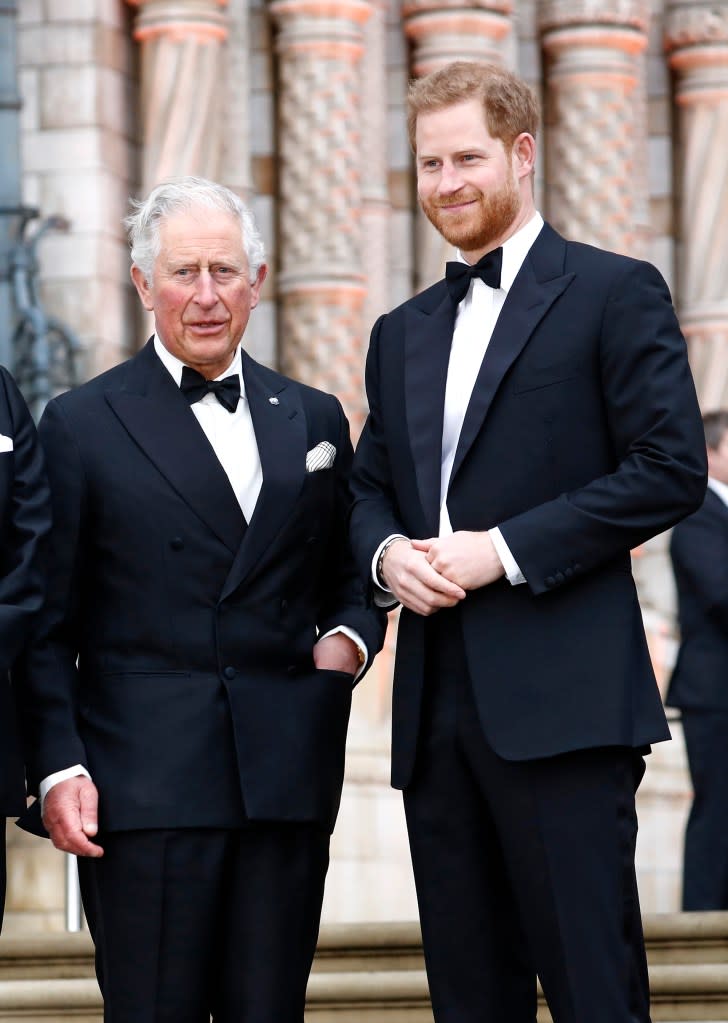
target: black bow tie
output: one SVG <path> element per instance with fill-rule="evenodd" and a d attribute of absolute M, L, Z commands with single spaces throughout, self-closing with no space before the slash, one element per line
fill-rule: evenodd
<path fill-rule="evenodd" d="M 484 255 L 477 263 L 472 266 L 459 261 L 446 262 L 446 281 L 451 297 L 456 305 L 463 300 L 468 291 L 471 279 L 480 278 L 486 284 L 495 289 L 500 288 L 502 260 L 502 246 Z"/>
<path fill-rule="evenodd" d="M 208 393 L 214 394 L 218 401 L 228 412 L 232 413 L 236 410 L 240 396 L 240 381 L 239 374 L 233 374 L 221 380 L 208 380 L 197 371 L 187 366 L 183 366 L 180 388 L 190 405 L 200 400 Z"/>

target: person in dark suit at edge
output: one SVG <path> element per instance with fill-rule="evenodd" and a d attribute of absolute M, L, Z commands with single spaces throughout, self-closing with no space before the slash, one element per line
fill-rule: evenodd
<path fill-rule="evenodd" d="M 708 487 L 702 507 L 678 524 L 671 535 L 670 551 L 676 584 L 681 645 L 666 697 L 666 705 L 680 709 L 693 794 L 685 835 L 682 898 L 683 911 L 728 910 L 728 800 L 725 793 L 728 774 L 728 409 L 707 412 L 703 417 L 708 464 Z"/>
<path fill-rule="evenodd" d="M 24 664 L 23 697 L 32 786 L 41 793 L 43 821 L 56 847 L 78 854 L 82 896 L 97 953 L 97 970 L 108 1023 L 222 1023 L 302 1023 L 307 980 L 318 931 L 329 842 L 339 803 L 352 686 L 383 643 L 383 614 L 368 608 L 347 540 L 351 449 L 347 420 L 337 398 L 290 380 L 252 360 L 241 342 L 266 274 L 263 246 L 251 214 L 232 191 L 204 179 L 184 178 L 157 186 L 128 219 L 132 250 L 132 277 L 143 306 L 154 314 L 155 334 L 134 358 L 49 403 L 39 427 L 48 462 L 54 513 L 48 599 L 40 637 Z"/>
<path fill-rule="evenodd" d="M 634 862 L 636 831 L 635 794 L 649 744 L 670 737 L 648 653 L 630 562 L 630 550 L 695 509 L 703 498 L 706 476 L 700 417 L 684 343 L 665 282 L 653 265 L 563 239 L 534 209 L 533 184 L 539 110 L 526 83 L 498 66 L 458 62 L 412 84 L 407 108 L 421 206 L 440 234 L 460 250 L 444 279 L 378 320 L 371 335 L 366 377 L 370 413 L 357 449 L 353 477 L 352 544 L 361 569 L 382 606 L 401 604 L 393 698 L 393 784 L 403 790 L 430 989 L 436 1023 L 534 1023 L 538 974 L 555 1023 L 647 1023 L 649 990 Z"/>
<path fill-rule="evenodd" d="M 39 554 L 41 545 L 50 528 L 50 500 L 42 454 L 30 412 L 12 376 L 5 367 L 0 367 L 0 513 L 2 517 L 2 530 L 0 534 L 0 809 L 3 817 L 21 815 L 26 807 L 23 759 L 17 728 L 15 701 L 10 670 L 29 638 L 43 599 L 44 583 Z M 0 930 L 2 925 L 6 886 L 5 822 L 0 842 Z"/>

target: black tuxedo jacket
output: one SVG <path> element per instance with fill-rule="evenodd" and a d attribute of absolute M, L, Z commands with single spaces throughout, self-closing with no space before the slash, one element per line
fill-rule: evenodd
<path fill-rule="evenodd" d="M 346 536 L 351 450 L 347 422 L 337 399 L 282 377 L 243 354 L 243 373 L 263 469 L 263 488 L 248 530 L 229 481 L 183 395 L 149 344 L 136 357 L 49 403 L 39 428 L 49 467 L 54 514 L 47 608 L 43 617 L 43 637 L 26 660 L 23 698 L 31 752 L 30 779 L 34 787 L 50 773 L 78 763 L 86 765 L 100 791 L 100 827 L 109 830 L 240 825 L 243 809 L 250 819 L 317 822 L 332 828 L 339 802 L 352 681 L 350 675 L 315 669 L 311 652 L 318 633 L 340 624 L 358 630 L 373 657 L 384 636 L 379 614 L 367 609 Z M 336 446 L 333 468 L 306 473 L 306 452 L 323 440 Z"/>
<path fill-rule="evenodd" d="M 2 525 L 0 532 L 0 812 L 3 816 L 20 814 L 25 806 L 25 789 L 23 765 L 17 733 L 15 708 L 9 681 L 9 670 L 29 637 L 43 597 L 43 578 L 40 568 L 39 547 L 50 526 L 50 507 L 48 486 L 40 447 L 29 411 L 13 379 L 6 369 L 0 366 L 0 434 L 6 439 L 0 452 L 0 513 Z"/>
<path fill-rule="evenodd" d="M 493 748 L 506 759 L 535 759 L 574 749 L 617 744 L 637 747 L 669 736 L 648 655 L 630 564 L 630 549 L 679 520 L 701 502 L 706 485 L 705 446 L 686 350 L 664 280 L 651 265 L 565 240 L 545 224 L 511 288 L 488 347 L 467 410 L 451 476 L 447 506 L 454 531 L 499 528 L 529 584 L 512 587 L 506 579 L 469 593 L 461 605 L 465 647 L 482 725 Z M 386 535 L 399 532 L 415 538 L 437 536 L 444 393 L 455 310 L 442 281 L 380 319 L 373 330 L 367 366 L 370 414 L 357 451 L 353 481 L 352 544 L 362 572 L 370 579 L 372 555 Z M 423 678 L 425 620 L 403 609 L 399 629 L 393 709 L 393 783 L 406 786 L 413 767 Z"/>
<path fill-rule="evenodd" d="M 671 540 L 671 554 L 677 589 L 681 644 L 666 699 L 668 705 L 683 709 L 728 711 L 728 506 L 709 488 L 701 507 L 674 528 Z"/>

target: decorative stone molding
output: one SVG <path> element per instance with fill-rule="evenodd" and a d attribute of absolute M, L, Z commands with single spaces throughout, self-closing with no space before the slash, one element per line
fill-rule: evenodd
<path fill-rule="evenodd" d="M 452 61 L 469 60 L 501 63 L 502 59 L 502 45 L 511 30 L 511 16 L 513 12 L 513 0 L 403 0 L 402 13 L 405 33 L 412 46 L 412 72 L 415 77 L 420 77 Z"/>
<path fill-rule="evenodd" d="M 681 322 L 689 344 L 691 363 L 702 406 L 707 409 L 725 405 L 728 400 L 728 266 L 724 257 L 724 214 L 728 189 L 728 172 L 722 147 L 714 141 L 725 138 L 728 131 L 728 3 L 724 0 L 689 0 L 672 0 L 668 4 L 665 39 L 670 65 L 675 74 L 675 97 L 678 119 L 680 192 L 681 260 L 678 273 Z"/>
<path fill-rule="evenodd" d="M 360 60 L 363 52 L 363 28 L 373 9 L 365 0 L 275 0 L 269 7 L 278 30 L 276 44 L 279 60 L 279 191 L 280 199 L 279 294 L 281 298 L 281 346 L 284 371 L 312 385 L 334 391 L 346 405 L 355 433 L 362 424 L 364 407 L 361 383 L 363 356 L 362 312 L 366 291 L 361 252 L 362 189 L 361 92 Z"/>
<path fill-rule="evenodd" d="M 647 204 L 646 162 L 641 155 L 647 139 L 644 59 L 649 19 L 648 0 L 573 0 L 545 0 L 540 9 L 540 26 L 546 59 L 547 92 L 545 118 L 548 218 L 567 236 L 630 254 L 641 254 L 643 242 L 637 226 Z"/>
<path fill-rule="evenodd" d="M 169 177 L 191 174 L 217 178 L 220 166 L 221 134 L 220 70 L 229 29 L 228 18 L 224 10 L 227 0 L 128 0 L 138 11 L 134 28 L 134 38 L 141 44 L 141 97 L 143 132 L 142 167 L 142 189 L 146 192 L 158 182 Z"/>

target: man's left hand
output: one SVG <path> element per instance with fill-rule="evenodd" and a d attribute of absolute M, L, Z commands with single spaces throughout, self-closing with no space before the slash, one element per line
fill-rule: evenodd
<path fill-rule="evenodd" d="M 439 573 L 465 590 L 473 590 L 492 583 L 504 575 L 505 571 L 488 532 L 457 531 L 448 536 L 423 540 L 412 540 L 412 546 L 425 552 L 429 563 Z"/>
<path fill-rule="evenodd" d="M 347 636 L 342 633 L 336 633 L 319 639 L 313 649 L 314 662 L 317 668 L 344 672 L 354 676 L 359 668 L 359 654 L 357 645 Z"/>

